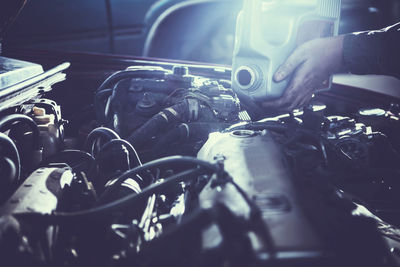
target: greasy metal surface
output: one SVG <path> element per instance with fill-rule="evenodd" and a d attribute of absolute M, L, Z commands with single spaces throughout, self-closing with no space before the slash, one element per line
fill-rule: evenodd
<path fill-rule="evenodd" d="M 309 251 L 322 249 L 320 242 L 298 203 L 296 193 L 289 170 L 279 146 L 275 142 L 268 132 L 259 132 L 243 131 L 230 133 L 212 133 L 206 143 L 198 154 L 198 158 L 212 162 L 217 158 L 224 158 L 224 165 L 226 170 L 239 185 L 253 198 L 262 211 L 263 219 L 270 230 L 274 242 L 278 251 Z M 219 202 L 223 203 L 237 215 L 245 218 L 249 218 L 249 209 L 247 204 L 230 183 L 220 188 L 214 188 L 206 187 L 200 195 L 200 202 L 203 208 L 209 208 Z"/>
<path fill-rule="evenodd" d="M 0 210 L 0 214 L 12 214 L 28 212 L 36 212 L 48 214 L 55 210 L 58 204 L 58 201 L 62 194 L 62 190 L 65 186 L 70 184 L 73 178 L 73 175 L 69 167 L 65 165 L 61 168 L 55 167 L 41 168 L 32 173 Z"/>

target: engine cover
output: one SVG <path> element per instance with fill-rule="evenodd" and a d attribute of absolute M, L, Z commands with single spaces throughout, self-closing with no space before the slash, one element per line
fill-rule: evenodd
<path fill-rule="evenodd" d="M 229 133 L 212 133 L 207 141 L 198 154 L 198 158 L 212 162 L 223 158 L 225 169 L 235 181 L 259 207 L 262 213 L 262 219 L 270 232 L 278 258 L 313 258 L 323 252 L 322 242 L 312 227 L 298 203 L 293 181 L 289 167 L 279 145 L 273 139 L 270 133 L 266 131 L 237 130 Z M 250 219 L 250 209 L 246 202 L 243 198 L 230 183 L 216 189 L 208 185 L 200 194 L 200 205 L 204 208 L 211 207 L 217 203 L 221 203 L 228 207 L 234 214 L 246 220 Z M 203 233 L 203 242 L 210 243 L 203 245 L 207 247 L 215 242 L 217 233 L 211 230 Z"/>

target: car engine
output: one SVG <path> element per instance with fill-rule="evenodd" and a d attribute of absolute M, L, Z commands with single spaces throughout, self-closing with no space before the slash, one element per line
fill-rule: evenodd
<path fill-rule="evenodd" d="M 400 110 L 395 102 L 386 109 L 370 107 L 351 114 L 332 114 L 324 103 L 315 101 L 297 111 L 281 114 L 263 111 L 250 98 L 232 90 L 230 81 L 214 67 L 202 67 L 215 70 L 212 75 L 192 73 L 190 65 L 153 63 L 132 66 L 114 73 L 104 80 L 84 107 L 71 102 L 64 107 L 48 96 L 53 84 L 65 78 L 62 73 L 67 65 L 45 72 L 43 78 L 13 89 L 3 97 L 0 120 L 0 202 L 0 260 L 6 266 L 397 266 L 400 259 L 399 202 L 400 198 L 399 155 Z M 76 109 L 78 117 L 65 119 L 61 112 L 63 108 Z"/>

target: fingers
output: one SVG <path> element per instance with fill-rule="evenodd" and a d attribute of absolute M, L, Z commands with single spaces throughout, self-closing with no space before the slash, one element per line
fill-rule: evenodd
<path fill-rule="evenodd" d="M 279 82 L 285 79 L 296 70 L 297 67 L 302 64 L 305 60 L 304 52 L 302 47 L 299 47 L 292 53 L 282 65 L 278 68 L 273 77 L 273 78 L 275 82 Z"/>
<path fill-rule="evenodd" d="M 281 111 L 291 111 L 299 106 L 303 103 L 310 99 L 312 94 L 314 90 L 313 81 L 313 75 L 310 75 L 310 71 L 309 67 L 305 61 L 304 65 L 303 63 L 296 69 L 294 74 L 289 84 L 281 98 L 271 101 L 262 103 L 264 108 L 275 109 Z"/>
<path fill-rule="evenodd" d="M 274 82 L 280 82 L 292 75 L 292 78 L 282 97 L 272 101 L 264 102 L 263 107 L 279 111 L 283 110 L 290 111 L 307 103 L 311 99 L 313 92 L 322 88 L 327 87 L 330 75 L 339 69 L 342 59 L 341 38 L 326 38 L 324 39 L 316 39 L 303 44 L 297 48 L 295 50 L 282 65 L 278 68 L 273 77 Z"/>
<path fill-rule="evenodd" d="M 274 109 L 275 111 L 279 111 L 284 112 L 291 111 L 290 109 L 292 105 L 296 102 L 297 103 L 296 99 L 296 95 L 292 89 L 290 88 L 293 88 L 289 86 L 285 92 L 282 97 L 278 98 L 278 99 L 262 103 L 262 106 L 267 109 Z"/>

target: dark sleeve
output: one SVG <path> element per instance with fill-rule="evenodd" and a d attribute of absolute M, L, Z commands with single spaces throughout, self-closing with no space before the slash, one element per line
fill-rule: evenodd
<path fill-rule="evenodd" d="M 356 74 L 373 74 L 394 76 L 400 79 L 400 23 L 396 24 L 381 30 L 355 33 L 344 35 L 343 51 L 344 63 L 347 71 Z"/>

